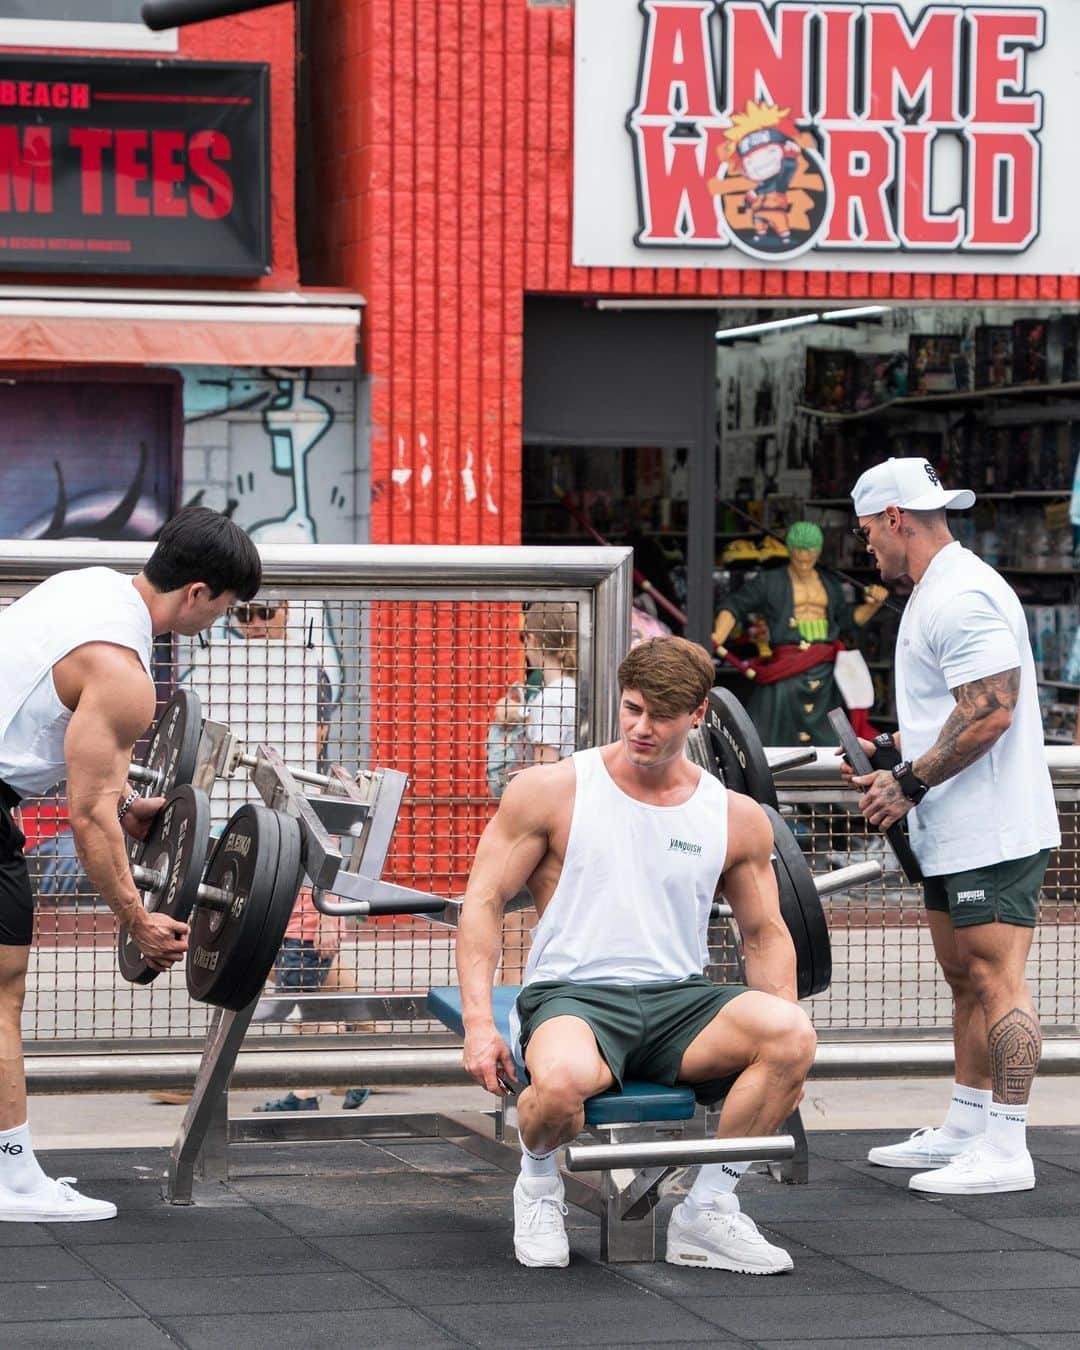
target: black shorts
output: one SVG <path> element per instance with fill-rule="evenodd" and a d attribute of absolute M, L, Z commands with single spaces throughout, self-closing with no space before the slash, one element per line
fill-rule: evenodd
<path fill-rule="evenodd" d="M 23 852 L 26 839 L 15 823 L 11 809 L 4 800 L 0 800 L 0 945 L 30 946 L 33 935 L 33 894 L 26 862 Z"/>

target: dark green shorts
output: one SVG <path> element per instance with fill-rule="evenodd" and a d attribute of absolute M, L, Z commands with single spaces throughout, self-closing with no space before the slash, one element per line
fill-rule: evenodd
<path fill-rule="evenodd" d="M 546 981 L 525 986 L 516 999 L 521 1025 L 520 1042 L 523 1056 L 531 1034 L 545 1021 L 557 1016 L 574 1016 L 586 1022 L 593 1031 L 599 1050 L 621 1089 L 625 1078 L 656 1082 L 669 1086 L 675 1085 L 685 1050 L 700 1032 L 726 1004 L 746 990 L 745 986 L 719 986 L 700 975 L 680 981 L 637 985 L 615 985 Z"/>
<path fill-rule="evenodd" d="M 997 922 L 1032 928 L 1036 925 L 1039 894 L 1049 860 L 1049 849 L 1035 855 L 950 874 L 926 878 L 924 882 L 924 903 L 928 910 L 949 913 L 954 927 L 965 927 Z"/>

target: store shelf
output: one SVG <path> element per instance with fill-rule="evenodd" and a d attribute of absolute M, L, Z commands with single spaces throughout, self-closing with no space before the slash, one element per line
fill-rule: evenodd
<path fill-rule="evenodd" d="M 1072 683 L 1060 680 L 1054 680 L 1046 678 L 1040 678 L 1036 681 L 1039 686 L 1063 689 L 1069 690 L 1080 691 L 1080 684 Z"/>
<path fill-rule="evenodd" d="M 846 422 L 864 421 L 896 412 L 945 411 L 991 400 L 1023 400 L 1052 397 L 1080 396 L 1080 380 L 1065 383 L 1036 385 L 1021 385 L 960 392 L 909 396 L 888 401 L 867 409 L 850 412 L 836 412 L 814 408 L 807 405 L 796 405 L 797 412 L 829 421 Z"/>
<path fill-rule="evenodd" d="M 1080 578 L 1080 572 L 1074 567 L 1034 567 L 994 562 L 989 564 L 999 572 L 1031 576 L 1064 576 Z"/>

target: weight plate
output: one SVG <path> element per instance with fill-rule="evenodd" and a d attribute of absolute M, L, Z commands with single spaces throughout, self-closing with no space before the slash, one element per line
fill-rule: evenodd
<path fill-rule="evenodd" d="M 135 784 L 142 796 L 169 795 L 175 786 L 193 782 L 202 727 L 201 703 L 197 694 L 192 689 L 178 688 L 170 698 L 150 733 L 147 749 L 140 763 L 156 775 L 155 781 Z"/>
<path fill-rule="evenodd" d="M 709 691 L 704 723 L 725 785 L 733 790 L 748 795 L 759 802 L 778 809 L 779 804 L 774 782 L 759 735 L 745 708 L 731 692 L 720 685 Z"/>
<path fill-rule="evenodd" d="M 224 1002 L 218 1005 L 235 1010 L 244 1008 L 261 993 L 274 965 L 296 902 L 302 875 L 302 832 L 298 821 L 292 816 L 278 811 L 281 844 L 277 873 L 268 904 L 265 908 L 265 921 L 262 933 L 247 967 L 237 971 L 238 979 Z"/>
<path fill-rule="evenodd" d="M 277 813 L 259 803 L 244 803 L 231 817 L 213 848 L 204 878 L 206 886 L 223 890 L 232 902 L 226 911 L 200 904 L 193 914 L 186 967 L 188 991 L 194 999 L 220 1006 L 229 1006 L 227 1000 L 253 960 L 259 944 L 278 871 L 280 855 L 280 830 Z"/>
<path fill-rule="evenodd" d="M 156 817 L 145 840 L 131 840 L 129 850 L 132 861 L 161 874 L 163 882 L 161 887 L 152 891 L 138 883 L 146 910 L 168 914 L 173 918 L 186 923 L 195 903 L 209 845 L 210 805 L 206 793 L 184 783 L 174 788 Z M 121 926 L 118 941 L 118 961 L 121 974 L 130 982 L 144 984 L 152 982 L 160 972 L 149 966 L 127 927 Z"/>
<path fill-rule="evenodd" d="M 773 828 L 774 846 L 774 866 L 777 877 L 781 911 L 794 943 L 797 963 L 797 990 L 799 998 L 806 998 L 825 990 L 831 981 L 831 943 L 823 906 L 807 861 L 792 832 L 777 810 L 762 804 Z"/>
<path fill-rule="evenodd" d="M 828 712 L 828 719 L 838 737 L 839 743 L 846 759 L 859 776 L 875 772 L 872 763 L 860 745 L 859 740 L 844 710 L 838 708 Z M 909 881 L 915 884 L 922 882 L 923 874 L 909 842 L 905 822 L 897 821 L 883 832 L 893 851 L 902 870 Z"/>

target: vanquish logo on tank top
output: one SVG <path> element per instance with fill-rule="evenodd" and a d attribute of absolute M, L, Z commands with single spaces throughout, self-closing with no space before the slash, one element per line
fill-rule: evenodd
<path fill-rule="evenodd" d="M 703 850 L 700 844 L 685 841 L 673 837 L 670 839 L 668 851 L 675 851 L 690 856 L 700 856 Z"/>

